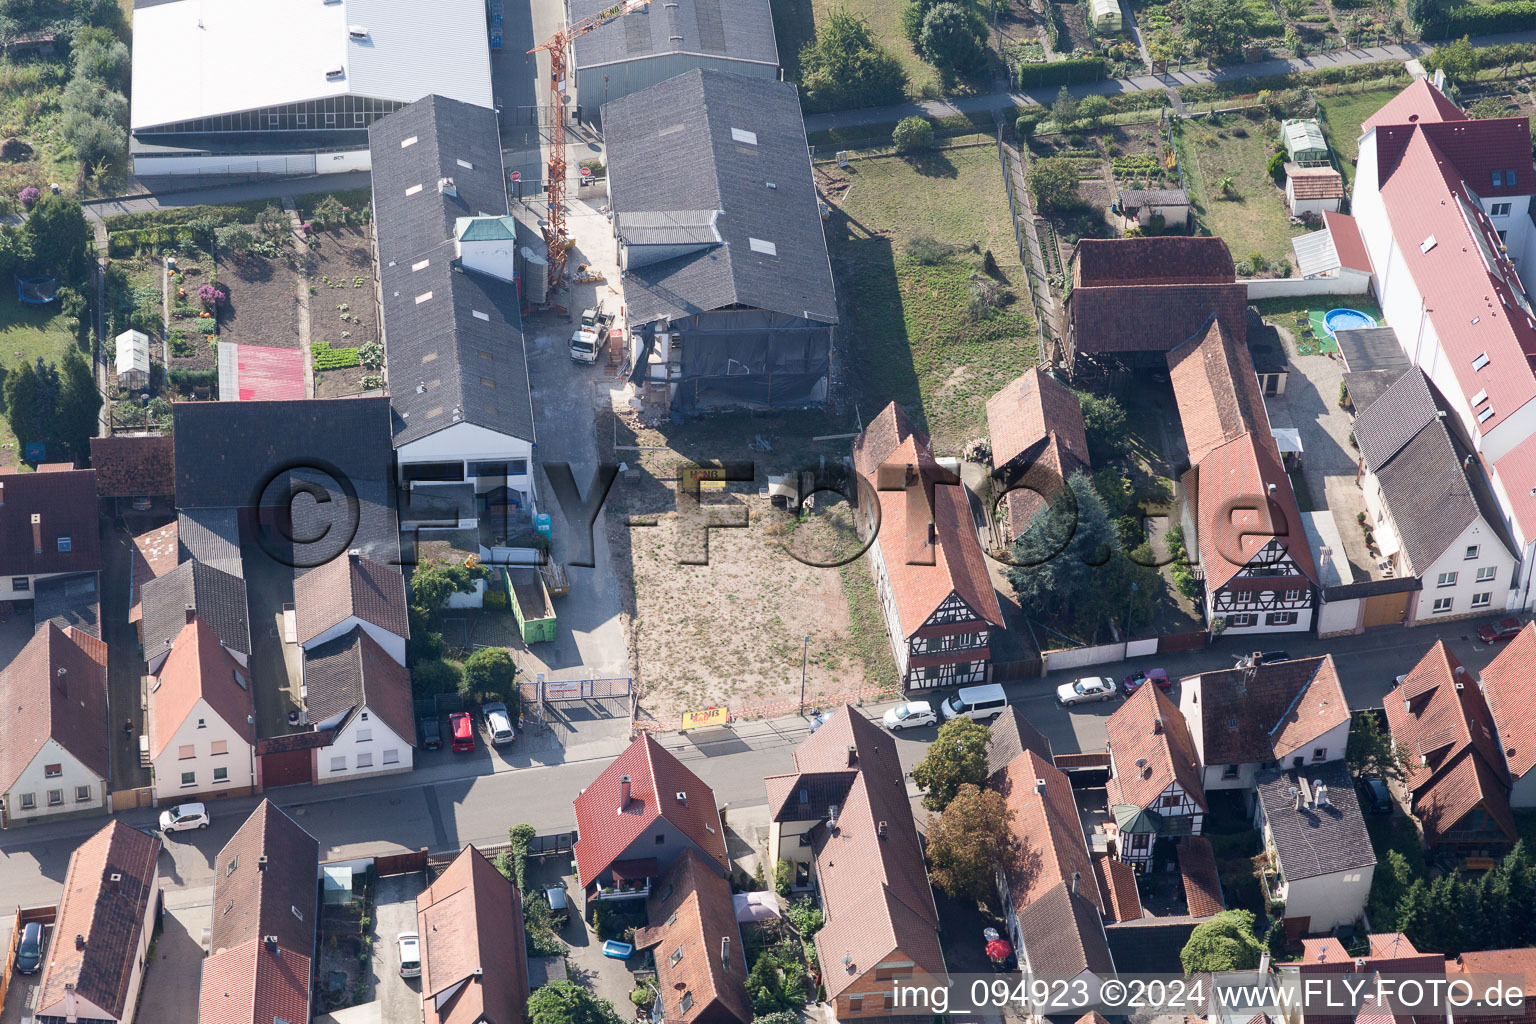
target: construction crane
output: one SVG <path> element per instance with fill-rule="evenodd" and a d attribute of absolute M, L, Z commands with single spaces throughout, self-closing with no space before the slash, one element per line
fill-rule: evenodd
<path fill-rule="evenodd" d="M 565 114 L 567 55 L 573 40 L 648 5 L 652 0 L 626 0 L 566 27 L 527 52 L 547 51 L 550 59 L 550 97 L 553 114 L 550 135 L 550 154 L 548 164 L 548 210 L 545 234 L 548 249 L 549 281 L 551 290 L 563 279 L 567 254 L 570 242 L 565 226 L 566 174 L 566 145 Z"/>

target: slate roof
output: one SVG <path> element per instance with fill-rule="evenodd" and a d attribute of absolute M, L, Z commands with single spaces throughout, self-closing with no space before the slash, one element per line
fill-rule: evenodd
<path fill-rule="evenodd" d="M 1518 635 L 1503 645 L 1503 649 L 1480 674 L 1479 681 L 1496 725 L 1496 731 L 1510 777 L 1521 779 L 1536 766 L 1536 678 L 1532 677 L 1531 666 L 1536 664 L 1536 624 L 1527 623 Z"/>
<path fill-rule="evenodd" d="M 399 566 L 384 565 L 350 551 L 304 573 L 295 583 L 295 606 L 298 642 L 303 645 L 340 623 L 354 616 L 403 639 L 410 633 L 403 576 Z"/>
<path fill-rule="evenodd" d="M 1014 911 L 1021 912 L 1057 883 L 1078 881 L 1078 890 L 1102 912 L 1105 903 L 1098 886 L 1071 784 L 1065 774 L 1032 750 L 1023 752 L 999 776 L 989 780 L 988 787 L 999 793 L 1012 813 L 1010 826 L 1017 844 L 1017 853 L 1004 867 Z"/>
<path fill-rule="evenodd" d="M 971 518 L 968 503 L 960 487 L 934 486 L 932 510 L 925 505 L 926 500 L 910 500 L 906 489 L 880 490 L 882 469 L 899 478 L 907 466 L 937 472 L 928 437 L 917 430 L 893 402 L 870 422 L 854 444 L 854 466 L 879 493 L 882 527 L 877 542 L 885 554 L 887 575 L 904 635 L 911 637 L 953 593 L 980 619 L 1000 628 L 1003 624 L 1001 610 Z M 935 543 L 929 543 L 930 525 Z"/>
<path fill-rule="evenodd" d="M 1374 866 L 1376 859 L 1348 770 L 1342 760 L 1296 768 L 1263 771 L 1255 778 L 1258 796 L 1283 876 L 1292 881 Z M 1293 786 L 1306 795 L 1299 812 L 1290 793 Z M 1327 806 L 1316 804 L 1315 797 L 1319 785 L 1326 787 Z"/>
<path fill-rule="evenodd" d="M 247 719 L 255 715 L 250 674 L 223 648 L 211 627 L 204 620 L 198 619 L 184 626 L 149 691 L 149 715 L 150 757 L 157 758 L 164 752 L 175 732 L 186 720 L 201 698 L 247 745 L 256 743 L 255 729 Z"/>
<path fill-rule="evenodd" d="M 417 899 L 417 928 L 421 943 L 423 1007 L 427 1024 L 523 1024 L 529 992 L 528 967 L 522 923 L 522 906 L 519 891 L 473 846 L 467 846 L 442 873 Z M 455 986 L 463 986 L 443 998 Z"/>
<path fill-rule="evenodd" d="M 102 497 L 168 496 L 174 494 L 174 437 L 158 435 L 114 435 L 91 438 L 91 464 L 96 473 L 97 492 Z"/>
<path fill-rule="evenodd" d="M 1187 192 L 1183 189 L 1129 189 L 1118 192 L 1118 198 L 1121 206 L 1128 210 L 1132 210 L 1147 206 L 1164 206 L 1189 205 L 1190 200 Z"/>
<path fill-rule="evenodd" d="M 630 327 L 738 305 L 829 323 L 837 323 L 837 303 L 796 87 L 787 83 L 711 70 L 694 70 L 604 105 L 602 114 L 616 236 L 626 237 L 626 220 L 636 214 L 669 213 L 707 209 L 724 211 L 716 222 L 723 243 L 626 271 L 624 293 Z"/>
<path fill-rule="evenodd" d="M 1053 755 L 1050 741 L 1027 720 L 1016 705 L 1009 705 L 989 725 L 989 738 L 987 750 L 989 778 L 1006 768 L 1016 758 L 1026 751 L 1032 751 L 1049 763 L 1053 763 Z"/>
<path fill-rule="evenodd" d="M 681 0 L 667 9 L 644 7 L 576 39 L 573 44 L 574 64 L 578 70 L 677 54 L 696 55 L 777 67 L 779 61 L 770 7 L 767 0 Z M 573 0 L 568 4 L 570 22 L 574 23 L 607 10 L 612 5 L 601 0 Z"/>
<path fill-rule="evenodd" d="M 432 95 L 377 122 L 369 129 L 385 340 L 394 385 L 391 390 L 392 434 L 396 448 L 462 421 L 530 442 L 535 436 L 520 309 L 515 284 L 465 270 L 457 263 L 455 242 L 462 217 L 507 217 L 509 209 L 503 180 L 497 115 L 493 111 Z M 454 195 L 440 190 L 441 178 L 452 178 Z"/>
<path fill-rule="evenodd" d="M 1213 237 L 1160 236 L 1145 238 L 1080 241 L 1072 257 L 1073 288 L 1069 301 L 1075 348 L 1078 353 L 1165 352 L 1197 334 L 1213 313 L 1239 340 L 1243 337 L 1247 295 L 1245 286 L 1236 283 L 1234 263 L 1224 241 Z"/>
<path fill-rule="evenodd" d="M 127 1004 L 143 928 L 150 904 L 158 897 L 156 862 L 161 849 L 160 839 L 115 820 L 81 843 L 71 856 L 35 1007 L 40 1015 L 63 1018 L 67 986 L 73 986 L 75 994 L 119 1020 L 128 1017 L 135 1008 Z M 84 936 L 83 948 L 75 942 L 75 936 Z"/>
<path fill-rule="evenodd" d="M 1026 532 L 1033 519 L 1073 472 L 1091 465 L 1080 401 L 1067 387 L 1035 366 L 1005 386 L 986 403 L 986 414 L 992 449 L 992 463 L 999 475 L 1018 468 L 1030 467 L 1021 481 L 1032 489 L 1018 488 L 1006 492 L 1006 524 L 1009 535 L 1016 537 Z"/>
<path fill-rule="evenodd" d="M 1186 692 L 1193 694 L 1191 682 L 1198 679 L 1198 703 L 1190 709 L 1200 716 L 1200 757 L 1205 765 L 1257 764 L 1281 760 L 1349 720 L 1349 708 L 1331 655 L 1265 664 L 1251 669 L 1231 669 L 1202 673 L 1185 682 Z"/>
<path fill-rule="evenodd" d="M 814 937 L 820 962 L 838 966 L 824 975 L 830 1000 L 899 949 L 915 962 L 917 971 L 943 980 L 947 975 L 937 932 L 938 919 L 899 759 L 891 736 L 851 705 L 846 705 L 795 750 L 796 767 L 801 773 L 856 772 L 833 830 L 823 821 L 812 832 L 813 853 L 826 924 Z M 846 970 L 839 965 L 846 954 L 853 961 Z M 881 822 L 886 823 L 885 837 L 876 832 Z M 855 748 L 850 766 L 848 747 Z"/>
<path fill-rule="evenodd" d="M 667 1020 L 735 1021 L 748 1024 L 753 1020 L 752 1003 L 746 988 L 747 969 L 729 882 L 692 849 L 684 850 L 656 882 L 647 901 L 648 926 L 636 935 L 637 948 L 654 947 L 658 984 Z M 683 1010 L 681 1003 L 685 996 L 691 996 L 689 1007 Z"/>
<path fill-rule="evenodd" d="M 1115 967 L 1098 909 L 1081 892 L 1072 893 L 1068 882 L 1058 882 L 1018 914 L 1018 927 L 1024 946 L 1030 973 L 1037 977 L 1070 979 L 1086 970 L 1101 978 L 1114 976 Z"/>
<path fill-rule="evenodd" d="M 1170 375 L 1191 465 L 1199 465 L 1210 453 L 1225 443 L 1252 431 L 1268 435 L 1269 423 L 1248 348 L 1213 316 L 1199 334 L 1168 352 Z"/>
<path fill-rule="evenodd" d="M 160 577 L 146 582 L 142 590 L 142 612 L 141 639 L 146 661 L 153 661 L 159 653 L 170 648 L 187 623 L 189 604 L 197 616 L 205 620 L 223 645 L 233 651 L 249 655 L 252 648 L 246 582 L 242 579 L 196 561 L 187 561 Z"/>
<path fill-rule="evenodd" d="M 713 791 L 647 733 L 634 740 L 573 802 L 579 838 L 573 850 L 583 882 L 590 885 L 616 861 L 622 859 L 631 846 L 661 816 L 724 869 L 727 864 L 726 847 Z M 631 778 L 630 803 L 624 813 L 619 813 L 620 780 L 625 774 Z M 687 794 L 686 803 L 676 799 L 679 792 Z"/>
<path fill-rule="evenodd" d="M 1179 868 L 1189 915 L 1193 917 L 1209 917 L 1225 909 L 1220 881 L 1210 840 L 1202 836 L 1188 836 L 1183 839 L 1177 848 Z"/>
<path fill-rule="evenodd" d="M 96 471 L 69 469 L 20 473 L 13 466 L 0 468 L 0 536 L 8 539 L 0 559 L 0 576 L 98 571 L 101 567 L 97 521 Z M 37 537 L 41 544 L 34 541 L 32 516 L 39 516 Z M 67 539 L 68 551 L 59 549 L 60 541 Z"/>
<path fill-rule="evenodd" d="M 408 670 L 394 660 L 360 625 L 345 634 L 305 651 L 303 673 L 306 690 L 305 705 L 311 722 L 317 724 L 366 706 L 406 743 L 415 746 L 415 723 L 411 699 L 411 682 Z"/>
<path fill-rule="evenodd" d="M 74 628 L 96 637 L 100 637 L 100 598 L 98 573 L 81 573 L 64 576 L 56 576 L 38 580 L 33 588 L 33 618 L 35 627 L 51 621 L 60 628 Z"/>
<path fill-rule="evenodd" d="M 51 738 L 94 774 L 105 780 L 110 776 L 105 659 L 106 646 L 94 638 L 48 623 L 39 629 L 9 664 L 0 669 L 0 705 L 7 709 L 4 743 L 0 743 L 0 793 L 8 792 Z"/>
<path fill-rule="evenodd" d="M 1156 686 L 1143 686 L 1123 702 L 1110 717 L 1107 724 L 1108 742 L 1112 758 L 1112 775 L 1107 785 L 1110 805 L 1130 805 L 1144 809 L 1150 806 L 1176 781 L 1198 807 L 1204 808 L 1205 800 L 1193 742 L 1182 714 Z M 1135 763 L 1144 759 L 1147 763 L 1139 769 Z"/>
<path fill-rule="evenodd" d="M 244 564 L 240 549 L 238 513 L 235 508 L 205 508 L 179 511 L 175 530 L 179 561 L 195 560 L 234 576 L 244 578 Z"/>

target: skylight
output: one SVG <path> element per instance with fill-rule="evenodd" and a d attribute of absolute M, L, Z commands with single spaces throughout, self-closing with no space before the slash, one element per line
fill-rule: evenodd
<path fill-rule="evenodd" d="M 1494 415 L 1494 411 L 1490 404 L 1481 410 L 1477 415 L 1477 419 L 1480 423 L 1485 422 Z"/>
<path fill-rule="evenodd" d="M 462 159 L 456 159 L 456 164 L 460 167 L 472 170 L 473 168 L 473 164 Z"/>
<path fill-rule="evenodd" d="M 408 197 L 420 193 L 423 189 L 423 185 L 417 184 L 406 189 L 405 194 Z"/>
<path fill-rule="evenodd" d="M 752 251 L 772 256 L 776 256 L 776 245 L 772 242 L 763 240 L 753 237 L 749 237 L 749 246 Z"/>
<path fill-rule="evenodd" d="M 479 310 L 472 310 L 472 316 L 476 319 L 489 322 L 490 318 L 488 314 Z"/>
<path fill-rule="evenodd" d="M 430 264 L 430 259 L 425 259 L 412 264 L 412 271 L 415 272 L 425 268 Z"/>
<path fill-rule="evenodd" d="M 417 296 L 415 299 L 415 304 L 421 304 L 429 300 L 433 297 L 433 292 L 430 290 Z"/>
<path fill-rule="evenodd" d="M 1437 245 L 1437 241 L 1434 235 L 1429 235 L 1420 245 L 1421 254 L 1426 254 Z"/>
<path fill-rule="evenodd" d="M 737 128 L 731 128 L 731 134 L 734 141 L 755 146 L 758 144 L 757 133 Z"/>
<path fill-rule="evenodd" d="M 419 141 L 419 137 L 413 135 L 401 141 L 400 145 L 402 149 L 413 145 Z"/>
<path fill-rule="evenodd" d="M 1481 390 L 1472 397 L 1471 401 L 1474 408 L 1489 400 L 1486 390 Z"/>
<path fill-rule="evenodd" d="M 1474 371 L 1478 371 L 1489 365 L 1490 360 L 1485 351 L 1475 357 L 1472 362 L 1472 367 Z"/>

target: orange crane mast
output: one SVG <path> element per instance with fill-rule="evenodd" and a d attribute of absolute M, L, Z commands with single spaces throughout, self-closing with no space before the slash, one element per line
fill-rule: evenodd
<path fill-rule="evenodd" d="M 550 150 L 547 171 L 548 210 L 545 231 L 549 268 L 549 284 L 552 291 L 563 279 L 569 242 L 566 226 L 566 143 L 565 108 L 567 96 L 566 74 L 569 46 L 573 40 L 648 5 L 652 0 L 626 0 L 568 26 L 527 52 L 547 51 L 550 58 L 550 100 L 553 113 L 549 138 Z"/>

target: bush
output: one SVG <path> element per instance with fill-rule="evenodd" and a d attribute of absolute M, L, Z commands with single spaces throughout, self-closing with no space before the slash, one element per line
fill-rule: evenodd
<path fill-rule="evenodd" d="M 976 12 L 961 4 L 947 1 L 931 6 L 925 15 L 917 45 L 919 52 L 947 78 L 959 74 L 966 74 L 978 69 L 985 60 L 988 31 L 986 24 Z"/>
<path fill-rule="evenodd" d="M 249 252 L 255 241 L 254 233 L 247 227 L 242 224 L 228 224 L 217 230 L 216 241 L 219 246 L 237 254 L 242 254 Z"/>
<path fill-rule="evenodd" d="M 1282 152 L 1277 152 L 1270 157 L 1267 166 L 1267 170 L 1275 184 L 1284 189 L 1287 177 L 1285 170 L 1286 154 Z"/>
<path fill-rule="evenodd" d="M 1059 211 L 1071 209 L 1080 204 L 1077 169 L 1069 158 L 1051 157 L 1036 161 L 1029 173 L 1028 186 L 1037 205 L 1044 211 Z"/>
<path fill-rule="evenodd" d="M 1107 77 L 1109 61 L 1096 55 L 1046 63 L 1023 64 L 1019 70 L 1019 84 L 1021 88 L 1035 88 L 1077 83 L 1098 81 Z"/>
<path fill-rule="evenodd" d="M 905 153 L 931 149 L 934 143 L 934 130 L 931 122 L 919 116 L 913 116 L 902 119 L 896 126 L 891 137 L 898 152 Z"/>
<path fill-rule="evenodd" d="M 782 898 L 788 898 L 792 888 L 794 873 L 794 868 L 791 862 L 785 858 L 780 858 L 776 864 L 774 878 L 774 886 L 776 894 Z"/>
<path fill-rule="evenodd" d="M 537 833 L 532 825 L 523 823 L 509 829 L 509 836 L 511 859 L 514 872 L 514 879 L 520 890 L 526 888 L 526 867 L 529 848 Z"/>
<path fill-rule="evenodd" d="M 867 106 L 881 106 L 902 101 L 908 78 L 896 57 L 877 42 L 866 21 L 840 10 L 833 10 L 812 41 L 803 46 L 800 54 L 802 103 L 807 113 Z"/>
<path fill-rule="evenodd" d="M 1481 6 L 1469 4 L 1438 13 L 1423 26 L 1422 33 L 1425 38 L 1436 39 L 1453 38 L 1465 35 L 1476 36 L 1524 30 L 1536 26 L 1536 0 L 1504 0 L 1504 2 Z"/>
<path fill-rule="evenodd" d="M 185 395 L 191 395 L 197 387 L 208 387 L 216 394 L 218 370 L 190 370 L 173 367 L 167 371 L 167 379 L 173 388 Z"/>
<path fill-rule="evenodd" d="M 30 210 L 40 198 L 41 192 L 36 186 L 28 185 L 21 190 L 18 194 L 18 200 L 25 210 Z"/>
<path fill-rule="evenodd" d="M 463 669 L 456 663 L 440 659 L 417 661 L 410 669 L 415 689 L 422 695 L 458 692 Z"/>
<path fill-rule="evenodd" d="M 906 244 L 906 253 L 922 265 L 937 265 L 950 257 L 954 250 L 953 246 L 938 241 L 927 235 L 919 234 L 913 236 Z"/>

